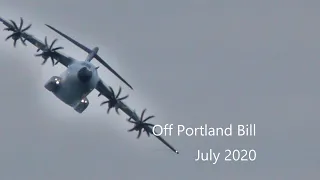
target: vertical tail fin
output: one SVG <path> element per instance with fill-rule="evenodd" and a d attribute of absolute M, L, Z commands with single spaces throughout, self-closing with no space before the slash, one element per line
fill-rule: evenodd
<path fill-rule="evenodd" d="M 99 49 L 98 47 L 94 47 L 96 48 L 92 48 L 94 49 L 90 52 L 85 60 L 86 61 L 90 62 L 96 55 L 98 53 Z"/>

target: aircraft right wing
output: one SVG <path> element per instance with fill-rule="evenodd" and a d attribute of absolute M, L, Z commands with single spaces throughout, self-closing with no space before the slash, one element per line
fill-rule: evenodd
<path fill-rule="evenodd" d="M 167 142 L 160 136 L 153 134 L 153 131 L 151 127 L 149 127 L 154 125 L 145 122 L 146 120 L 151 118 L 151 116 L 147 117 L 146 119 L 142 119 L 145 111 L 145 109 L 142 113 L 140 118 L 133 110 L 132 110 L 125 104 L 119 99 L 120 100 L 117 99 L 119 95 L 115 96 L 114 91 L 110 88 L 104 85 L 104 84 L 101 79 L 97 84 L 96 88 L 97 92 L 98 90 L 101 96 L 102 95 L 109 99 L 108 103 L 109 102 L 112 102 L 112 101 L 116 102 L 115 108 L 118 113 L 117 109 L 119 108 L 120 109 L 129 116 L 129 122 L 131 122 L 135 124 L 141 123 L 142 122 L 146 124 L 140 129 L 143 129 L 148 135 L 151 134 L 153 135 L 163 143 L 174 152 L 177 154 L 179 154 L 179 152 Z M 142 132 L 137 129 L 139 128 L 132 128 L 132 129 L 128 131 L 135 131 L 133 130 L 139 131 L 138 137 L 140 137 L 141 133 Z M 119 90 L 118 94 L 120 94 L 121 90 Z M 133 121 L 130 121 L 130 119 L 133 119 Z M 109 107 L 110 107 L 110 103 L 109 103 Z M 125 99 L 126 98 L 121 98 L 123 99 Z"/>
<path fill-rule="evenodd" d="M 14 46 L 16 46 L 16 42 L 20 39 L 23 44 L 26 45 L 25 41 L 29 42 L 38 48 L 37 52 L 38 51 L 42 49 L 43 53 L 36 56 L 42 56 L 46 59 L 51 58 L 53 66 L 54 65 L 58 63 L 58 62 L 62 64 L 67 67 L 72 63 L 73 63 L 74 59 L 66 56 L 61 53 L 60 53 L 55 50 L 63 49 L 62 47 L 54 48 L 53 46 L 56 41 L 56 40 L 53 41 L 51 45 L 49 45 L 46 37 L 44 43 L 39 40 L 33 36 L 25 32 L 31 27 L 31 24 L 25 28 L 23 29 L 22 30 L 23 23 L 23 19 L 21 18 L 20 26 L 18 27 L 16 23 L 14 21 L 10 20 L 10 22 L 0 17 L 0 22 L 1 22 L 6 26 L 5 30 L 14 32 L 9 36 L 8 36 L 6 40 L 10 39 L 11 37 L 14 41 Z M 57 60 L 57 63 L 54 63 L 54 59 Z M 44 63 L 47 61 L 45 59 Z"/>

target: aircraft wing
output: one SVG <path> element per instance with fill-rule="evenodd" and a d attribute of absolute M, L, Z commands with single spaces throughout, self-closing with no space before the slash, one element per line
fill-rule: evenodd
<path fill-rule="evenodd" d="M 140 117 L 134 112 L 136 111 L 131 110 L 127 105 L 120 101 L 118 101 L 117 107 L 120 109 L 135 121 L 140 121 Z M 108 87 L 104 85 L 104 84 L 101 79 L 97 84 L 96 89 L 96 90 L 100 92 L 103 95 L 110 100 L 111 98 L 112 100 L 113 93 Z M 163 143 L 174 152 L 178 154 L 180 153 L 160 136 L 157 136 L 153 134 L 152 128 L 149 127 L 149 126 L 144 129 L 149 132 L 149 133 L 153 135 Z"/>
<path fill-rule="evenodd" d="M 20 36 L 24 39 L 22 40 L 21 38 L 21 40 L 24 45 L 26 40 L 27 41 L 34 45 L 34 46 L 38 48 L 38 50 L 46 51 L 47 49 L 47 48 L 46 44 L 39 40 L 35 37 L 30 34 L 29 34 L 22 30 L 21 34 Z M 53 51 L 51 55 L 49 56 L 56 60 L 60 63 L 67 67 L 74 61 L 74 59 L 70 57 L 68 57 L 56 51 Z M 15 22 L 11 20 L 10 21 L 6 21 L 6 20 L 0 17 L 0 21 L 7 27 L 6 30 L 11 31 L 13 30 L 11 29 L 19 29 L 19 28 Z M 31 27 L 31 23 L 29 26 L 25 28 L 25 30 L 29 29 Z M 23 20 L 21 17 L 21 22 L 23 22 Z M 14 44 L 15 46 L 15 41 Z"/>

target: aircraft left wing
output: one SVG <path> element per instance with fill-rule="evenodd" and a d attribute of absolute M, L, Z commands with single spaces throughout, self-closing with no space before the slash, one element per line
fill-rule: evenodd
<path fill-rule="evenodd" d="M 25 32 L 31 27 L 31 24 L 25 28 L 24 29 L 22 28 L 23 24 L 23 20 L 21 17 L 20 21 L 21 20 L 19 27 L 13 20 L 8 21 L 0 17 L 0 21 L 7 27 L 3 30 L 11 31 L 14 33 L 9 36 L 8 36 L 6 40 L 10 39 L 11 37 L 14 41 L 14 46 L 16 46 L 16 41 L 20 39 L 23 44 L 26 45 L 25 41 L 27 41 L 34 45 L 34 46 L 38 48 L 38 50 L 36 51 L 42 50 L 43 52 L 40 56 L 48 58 L 54 59 L 58 62 L 55 64 L 60 63 L 67 67 L 74 61 L 74 59 L 66 56 L 61 53 L 57 52 L 56 50 L 60 49 L 64 49 L 61 47 L 57 48 L 53 48 L 53 45 L 55 41 L 56 43 L 56 39 L 53 41 L 51 45 L 49 45 L 46 37 L 44 43 L 33 36 Z M 54 61 L 53 64 L 54 65 Z"/>
<path fill-rule="evenodd" d="M 115 108 L 119 108 L 120 109 L 130 117 L 130 119 L 132 119 L 136 122 L 140 122 L 142 121 L 141 117 L 143 117 L 144 112 L 140 117 L 132 110 L 125 104 L 119 100 L 116 100 L 116 103 Z M 113 89 L 112 91 L 112 88 L 108 87 L 100 80 L 97 85 L 96 88 L 97 92 L 98 90 L 100 94 L 98 95 L 102 95 L 108 98 L 109 102 L 115 100 L 115 97 L 119 96 L 120 95 L 115 96 Z M 172 146 L 167 142 L 160 136 L 154 135 L 151 127 L 150 126 L 146 126 L 142 129 L 148 133 L 146 134 L 152 134 L 174 152 L 177 154 L 179 154 L 179 152 Z M 140 131 L 138 137 L 139 137 L 141 133 Z M 121 90 L 120 90 L 118 94 L 120 94 Z M 132 130 L 137 130 L 133 128 Z M 110 103 L 109 106 L 110 108 Z M 117 109 L 116 110 L 118 113 Z"/>

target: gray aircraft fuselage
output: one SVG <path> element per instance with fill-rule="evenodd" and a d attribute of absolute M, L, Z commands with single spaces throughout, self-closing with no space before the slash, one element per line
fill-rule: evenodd
<path fill-rule="evenodd" d="M 45 86 L 49 91 L 50 91 L 57 97 L 66 104 L 72 107 L 80 113 L 85 110 L 89 104 L 89 100 L 85 97 L 90 94 L 97 84 L 100 79 L 98 75 L 96 67 L 92 63 L 88 61 L 75 61 L 69 65 L 65 71 L 59 76 L 55 76 L 50 79 Z M 46 86 L 50 83 L 53 84 L 56 89 L 48 88 Z M 80 110 L 75 109 L 82 104 L 87 105 Z"/>

